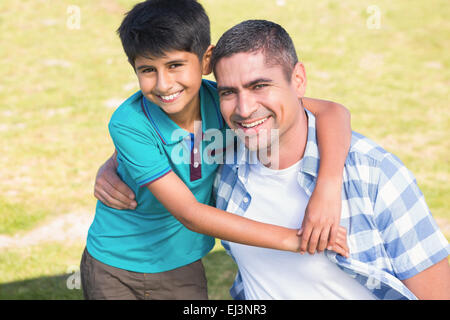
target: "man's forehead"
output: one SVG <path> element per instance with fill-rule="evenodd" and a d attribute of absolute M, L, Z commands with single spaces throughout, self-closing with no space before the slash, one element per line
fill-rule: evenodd
<path fill-rule="evenodd" d="M 254 52 L 243 52 L 235 53 L 227 57 L 224 57 L 219 60 L 216 65 L 216 72 L 217 82 L 226 81 L 226 79 L 236 78 L 247 79 L 254 78 L 258 76 L 257 74 L 272 74 L 278 69 L 282 70 L 281 66 L 272 64 L 268 62 L 262 50 Z"/>

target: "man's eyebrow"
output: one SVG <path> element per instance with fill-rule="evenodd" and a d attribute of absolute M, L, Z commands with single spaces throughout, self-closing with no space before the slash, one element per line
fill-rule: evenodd
<path fill-rule="evenodd" d="M 257 78 L 259 79 L 255 79 L 248 82 L 243 85 L 244 88 L 248 88 L 260 83 L 269 83 L 273 82 L 271 79 L 267 78 Z M 228 86 L 218 86 L 217 89 L 218 92 L 232 90 L 232 91 L 236 90 L 236 87 Z"/>
<path fill-rule="evenodd" d="M 271 83 L 272 81 L 271 79 L 267 78 L 260 78 L 253 80 L 246 83 L 242 86 L 245 88 L 251 87 L 257 84 L 262 83 Z"/>

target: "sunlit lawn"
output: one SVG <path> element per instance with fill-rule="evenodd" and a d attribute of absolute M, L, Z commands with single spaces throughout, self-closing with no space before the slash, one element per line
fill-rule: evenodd
<path fill-rule="evenodd" d="M 93 182 L 97 168 L 114 150 L 107 131 L 107 123 L 116 106 L 138 88 L 135 76 L 127 61 L 115 32 L 125 12 L 137 1 L 113 0 L 88 1 L 2 0 L 0 6 L 0 155 L 0 235 L 12 236 L 18 232 L 24 232 L 56 216 L 76 211 L 94 212 Z M 431 209 L 449 239 L 450 210 L 450 165 L 449 114 L 450 56 L 450 7 L 446 1 L 411 2 L 407 1 L 317 1 L 285 0 L 285 6 L 278 6 L 276 0 L 203 0 L 211 19 L 213 42 L 226 29 L 245 19 L 258 18 L 270 19 L 283 25 L 294 39 L 300 59 L 305 63 L 308 79 L 308 96 L 340 102 L 352 111 L 352 128 L 378 142 L 401 158 L 415 175 Z M 78 265 L 84 244 L 49 243 L 23 248 L 8 248 L 0 252 L 0 299 L 81 299 L 80 290 L 67 290 L 66 279 L 70 268 Z M 211 299 L 228 298 L 227 291 L 234 275 L 233 263 L 219 247 L 206 258 Z M 373 29 L 373 13 L 366 11 L 370 5 L 376 5 L 380 11 L 379 29 Z M 80 8 L 80 29 L 73 29 L 73 11 L 67 11 L 72 4 Z"/>

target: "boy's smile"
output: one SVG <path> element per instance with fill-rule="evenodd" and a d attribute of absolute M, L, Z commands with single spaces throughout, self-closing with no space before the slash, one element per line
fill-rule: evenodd
<path fill-rule="evenodd" d="M 143 95 L 149 100 L 157 105 L 174 121 L 181 127 L 189 126 L 190 122 L 197 120 L 200 114 L 200 105 L 199 94 L 202 78 L 202 66 L 197 55 L 186 51 L 169 51 L 163 57 L 139 56 L 135 61 L 135 69 Z"/>

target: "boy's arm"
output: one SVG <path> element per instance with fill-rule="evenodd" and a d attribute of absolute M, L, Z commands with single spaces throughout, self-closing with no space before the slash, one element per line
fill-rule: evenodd
<path fill-rule="evenodd" d="M 314 114 L 316 118 L 317 135 L 318 145 L 320 156 L 320 166 L 315 189 L 311 196 L 305 212 L 305 217 L 299 234 L 302 236 L 300 252 L 303 253 L 307 251 L 312 254 L 317 250 L 321 252 L 326 248 L 330 249 L 336 244 L 336 240 L 341 214 L 341 194 L 343 169 L 350 145 L 351 139 L 351 132 L 350 113 L 346 108 L 339 104 L 329 101 L 307 98 L 302 99 L 304 107 Z"/>
<path fill-rule="evenodd" d="M 133 192 L 120 178 L 117 173 L 117 151 L 115 151 L 113 155 L 100 167 L 97 173 L 94 189 L 94 196 L 103 203 L 108 206 L 119 210 L 134 209 L 137 205 L 136 201 L 134 200 L 135 196 Z"/>
<path fill-rule="evenodd" d="M 300 242 L 297 234 L 297 230 L 259 222 L 236 215 L 198 202 L 190 190 L 174 172 L 169 172 L 168 174 L 146 186 L 164 207 L 178 220 L 190 230 L 222 239 L 243 244 L 268 248 L 297 252 L 299 251 Z"/>

